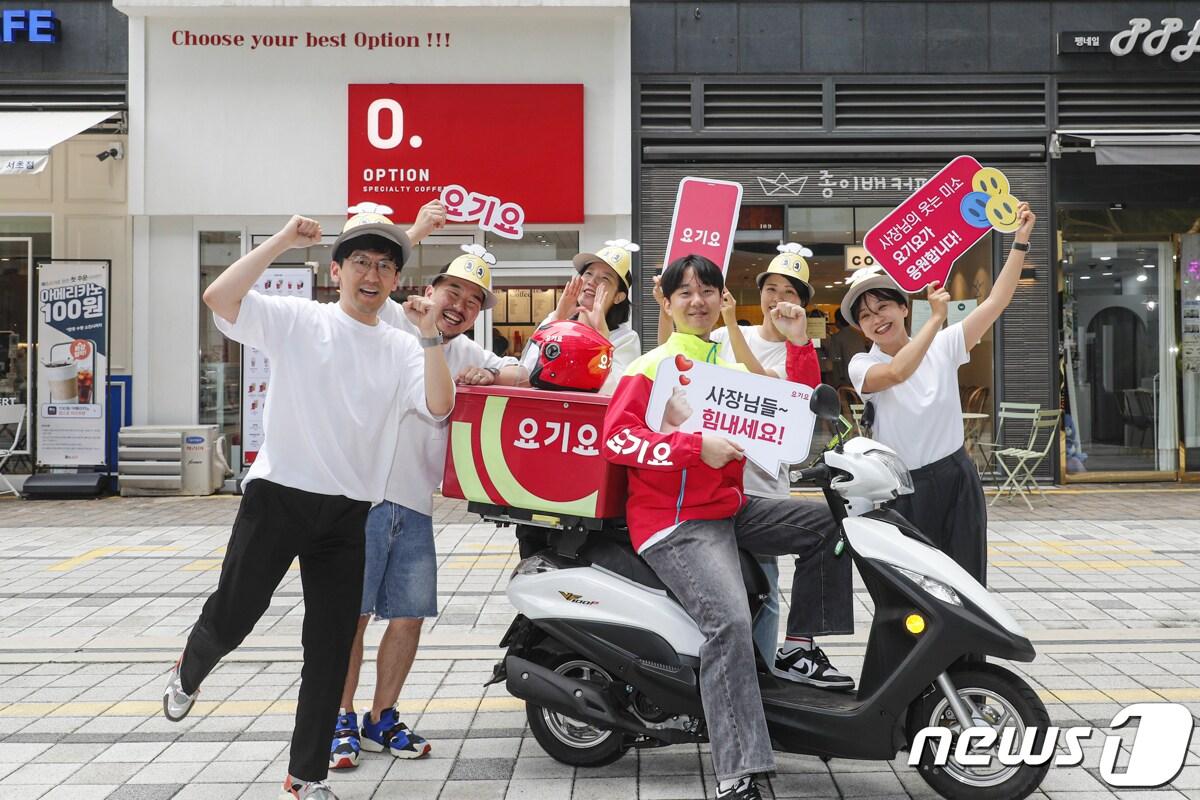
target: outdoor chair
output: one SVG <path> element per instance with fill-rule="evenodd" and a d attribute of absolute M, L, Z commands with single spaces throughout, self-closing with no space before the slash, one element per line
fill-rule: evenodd
<path fill-rule="evenodd" d="M 987 442 L 976 440 L 976 446 L 983 457 L 985 474 L 992 474 L 993 486 L 998 485 L 1000 475 L 994 463 L 994 456 L 997 451 L 1015 446 L 1005 442 L 1004 433 L 1015 425 L 1022 426 L 1024 422 L 1030 425 L 1029 434 L 1025 439 L 1024 449 L 1032 448 L 1034 429 L 1033 425 L 1036 421 L 1041 408 L 1040 404 L 1030 403 L 1001 402 L 993 434 L 993 441 Z"/>
<path fill-rule="evenodd" d="M 1061 409 L 1038 411 L 1033 425 L 1029 446 L 1025 448 L 1008 448 L 995 451 L 995 461 L 1006 473 L 1005 482 L 989 504 L 993 504 L 1006 493 L 1011 496 L 1020 495 L 1029 508 L 1033 508 L 1027 495 L 1035 492 L 1048 501 L 1034 475 L 1034 471 L 1048 455 L 1054 441 L 1062 414 Z"/>
<path fill-rule="evenodd" d="M 4 473 L 4 468 L 10 457 L 20 451 L 20 445 L 25 416 L 26 405 L 21 404 L 0 405 L 0 429 L 10 426 L 17 425 L 12 440 L 8 445 L 0 445 L 0 480 L 7 486 L 7 490 L 0 490 L 0 495 L 11 493 L 19 497 L 20 493 Z"/>

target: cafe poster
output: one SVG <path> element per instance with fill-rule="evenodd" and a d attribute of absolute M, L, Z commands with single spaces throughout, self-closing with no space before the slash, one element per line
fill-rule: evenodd
<path fill-rule="evenodd" d="M 109 280 L 110 261 L 57 261 L 39 263 L 37 270 L 37 435 L 36 462 L 39 467 L 81 467 L 106 466 L 106 388 L 108 374 Z"/>
<path fill-rule="evenodd" d="M 268 388 L 270 383 L 270 360 L 263 351 L 247 345 L 242 347 L 241 393 L 242 445 L 242 466 L 247 467 L 253 463 L 265 439 L 264 414 Z M 310 267 L 273 267 L 266 270 L 251 290 L 267 296 L 287 296 L 313 299 L 313 273 Z"/>

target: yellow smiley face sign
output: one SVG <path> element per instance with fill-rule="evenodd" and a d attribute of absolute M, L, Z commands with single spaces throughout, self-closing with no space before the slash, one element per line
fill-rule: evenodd
<path fill-rule="evenodd" d="M 986 221 L 996 230 L 1005 233 L 1012 233 L 1020 228 L 1020 220 L 1018 212 L 1019 201 L 1009 193 L 1010 187 L 1009 181 L 1001 171 L 995 168 L 986 167 L 978 170 L 971 179 L 972 192 L 988 195 L 985 210 Z"/>
<path fill-rule="evenodd" d="M 982 192 L 991 196 L 1009 195 L 1010 187 L 1008 179 L 1001 171 L 995 168 L 985 167 L 974 174 L 972 181 L 972 187 L 974 191 Z"/>

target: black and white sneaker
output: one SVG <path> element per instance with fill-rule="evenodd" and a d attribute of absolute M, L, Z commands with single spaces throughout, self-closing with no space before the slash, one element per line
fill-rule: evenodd
<path fill-rule="evenodd" d="M 777 673 L 782 677 L 800 683 L 804 683 L 821 688 L 842 691 L 853 691 L 855 687 L 854 679 L 832 667 L 828 658 L 818 646 L 810 649 L 797 648 L 786 654 L 781 649 L 777 653 L 775 665 Z"/>
<path fill-rule="evenodd" d="M 731 787 L 724 790 L 718 789 L 717 796 L 718 800 L 763 800 L 756 782 L 752 776 L 745 776 L 739 780 Z"/>
<path fill-rule="evenodd" d="M 172 722 L 178 722 L 186 717 L 194 705 L 198 690 L 190 695 L 183 691 L 180 675 L 181 655 L 170 671 L 163 696 L 163 707 L 165 716 Z"/>

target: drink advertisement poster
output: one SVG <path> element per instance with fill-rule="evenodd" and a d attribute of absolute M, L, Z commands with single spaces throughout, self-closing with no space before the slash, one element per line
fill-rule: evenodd
<path fill-rule="evenodd" d="M 108 321 L 109 261 L 53 261 L 38 264 L 37 324 L 38 334 L 37 365 L 38 414 L 36 459 L 38 466 L 55 467 L 106 466 L 106 386 L 108 374 Z"/>
<path fill-rule="evenodd" d="M 242 468 L 247 467 L 253 463 L 265 437 L 264 420 L 267 392 L 270 382 L 270 360 L 264 352 L 249 346 L 242 346 L 242 390 L 241 395 L 242 443 Z M 312 299 L 314 277 L 311 267 L 273 267 L 266 270 L 252 290 L 268 296 L 288 296 Z"/>

